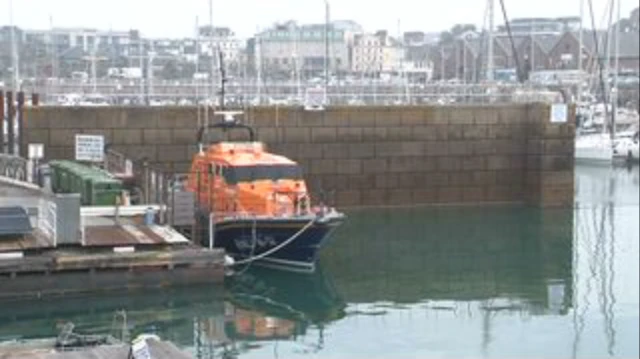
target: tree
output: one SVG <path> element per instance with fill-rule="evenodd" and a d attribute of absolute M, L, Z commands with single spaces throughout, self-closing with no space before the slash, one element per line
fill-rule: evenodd
<path fill-rule="evenodd" d="M 472 24 L 455 24 L 450 30 L 441 32 L 439 41 L 441 45 L 444 45 L 453 43 L 457 37 L 464 33 L 468 31 L 477 31 L 476 25 Z"/>

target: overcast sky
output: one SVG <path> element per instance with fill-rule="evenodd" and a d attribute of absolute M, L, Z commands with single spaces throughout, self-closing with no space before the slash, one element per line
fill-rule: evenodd
<path fill-rule="evenodd" d="M 144 36 L 159 37 L 184 37 L 193 35 L 197 16 L 201 24 L 209 24 L 209 0 L 0 0 L 0 24 L 10 24 L 9 8 L 13 1 L 13 23 L 21 27 L 48 29 L 52 18 L 54 27 L 86 27 L 117 30 L 140 29 Z M 331 19 L 352 19 L 364 26 L 366 30 L 387 29 L 391 32 L 417 30 L 436 32 L 446 29 L 457 23 L 473 23 L 481 27 L 485 17 L 486 0 L 329 0 L 331 7 Z M 293 19 L 303 23 L 324 22 L 324 0 L 213 0 L 213 26 L 229 26 L 242 37 L 249 37 L 259 28 L 265 28 L 277 21 Z M 580 12 L 580 0 L 505 0 L 508 17 L 537 17 L 578 16 Z M 608 0 L 592 0 L 598 26 L 603 24 L 602 19 Z M 638 6 L 638 0 L 620 0 L 622 17 L 626 17 L 632 9 Z M 496 0 L 496 25 L 503 23 L 499 2 Z M 585 19 L 589 24 L 587 8 L 585 0 Z"/>

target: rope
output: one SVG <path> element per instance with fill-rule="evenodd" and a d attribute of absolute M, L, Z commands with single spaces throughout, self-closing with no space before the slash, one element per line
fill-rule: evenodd
<path fill-rule="evenodd" d="M 297 238 L 304 232 L 314 224 L 316 218 L 310 220 L 307 224 L 291 237 L 279 245 L 267 251 L 256 256 L 235 262 L 231 266 L 239 265 L 255 261 L 263 258 L 271 254 L 276 252 L 295 240 Z"/>

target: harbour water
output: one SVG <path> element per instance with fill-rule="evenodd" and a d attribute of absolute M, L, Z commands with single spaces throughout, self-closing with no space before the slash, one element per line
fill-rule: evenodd
<path fill-rule="evenodd" d="M 347 223 L 339 230 L 323 255 L 319 270 L 314 275 L 278 272 L 251 266 L 226 281 L 225 287 L 176 289 L 153 292 L 77 298 L 48 299 L 35 302 L 4 303 L 0 307 L 0 341 L 57 336 L 60 324 L 71 320 L 82 333 L 126 335 L 154 332 L 200 358 L 632 358 L 639 356 L 639 252 L 640 178 L 638 169 L 583 167 L 576 168 L 576 208 L 543 210 L 523 207 L 485 207 L 364 210 L 351 212 Z"/>

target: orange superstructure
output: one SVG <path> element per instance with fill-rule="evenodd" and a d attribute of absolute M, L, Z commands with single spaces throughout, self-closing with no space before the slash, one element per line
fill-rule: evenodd
<path fill-rule="evenodd" d="M 189 190 L 197 194 L 200 206 L 217 215 L 244 215 L 277 217 L 282 216 L 301 215 L 309 213 L 309 196 L 300 166 L 295 162 L 285 157 L 267 152 L 262 142 L 250 141 L 248 142 L 222 142 L 211 145 L 194 156 L 187 185 Z"/>

